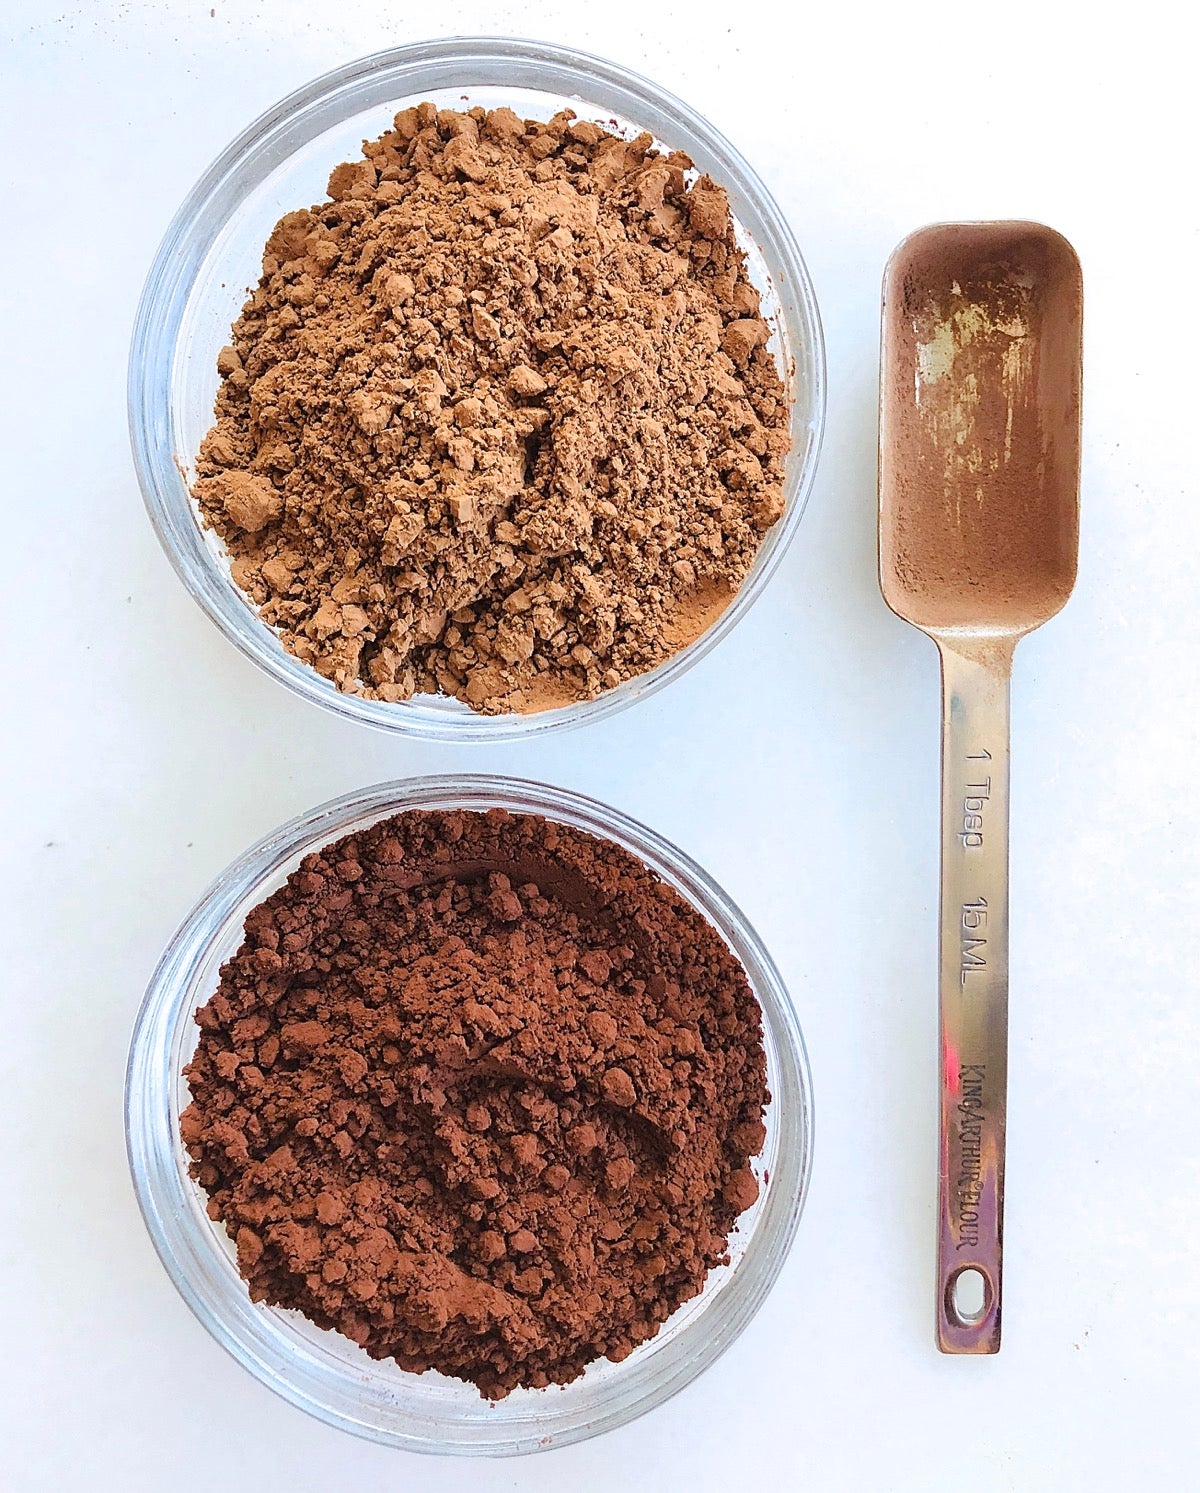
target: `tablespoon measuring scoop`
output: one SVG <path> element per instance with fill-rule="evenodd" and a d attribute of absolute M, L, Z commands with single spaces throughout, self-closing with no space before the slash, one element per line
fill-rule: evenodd
<path fill-rule="evenodd" d="M 1010 221 L 942 224 L 921 229 L 902 242 L 888 262 L 883 285 L 880 426 L 879 551 L 881 590 L 890 609 L 931 636 L 940 650 L 943 688 L 939 976 L 940 1098 L 936 1340 L 943 1353 L 995 1353 L 1000 1347 L 1007 1070 L 1008 966 L 1009 685 L 1015 644 L 1058 612 L 1073 589 L 1077 562 L 1083 284 L 1076 255 L 1063 236 L 1039 224 Z"/>

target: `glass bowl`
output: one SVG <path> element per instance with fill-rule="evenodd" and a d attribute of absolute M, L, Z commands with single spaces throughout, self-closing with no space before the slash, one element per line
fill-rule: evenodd
<path fill-rule="evenodd" d="M 181 1295 L 210 1332 L 245 1368 L 290 1402 L 332 1425 L 379 1442 L 425 1452 L 506 1455 L 560 1446 L 618 1426 L 669 1398 L 715 1360 L 741 1332 L 761 1304 L 784 1263 L 801 1215 L 809 1178 L 812 1140 L 811 1081 L 800 1027 L 779 973 L 745 917 L 703 870 L 656 833 L 589 798 L 533 783 L 493 776 L 447 776 L 388 783 L 340 798 L 296 818 L 251 848 L 216 879 L 174 936 L 152 977 L 135 1025 L 126 1080 L 126 1141 L 135 1191 L 154 1245 Z M 375 1361 L 342 1335 L 322 1330 L 297 1313 L 251 1301 L 223 1226 L 208 1219 L 203 1191 L 190 1179 L 177 1121 L 189 1098 L 182 1070 L 199 1037 L 192 1014 L 215 990 L 221 966 L 239 948 L 246 914 L 280 885 L 308 852 L 405 809 L 496 808 L 537 814 L 614 841 L 639 858 L 700 910 L 722 934 L 742 964 L 762 1011 L 769 1091 L 764 1148 L 754 1164 L 761 1195 L 730 1236 L 730 1264 L 712 1272 L 703 1290 L 621 1363 L 598 1361 L 567 1386 L 515 1391 L 496 1404 L 484 1401 L 474 1386 L 433 1373 L 410 1374 L 389 1361 Z"/>
<path fill-rule="evenodd" d="M 534 735 L 606 716 L 673 680 L 707 653 L 743 616 L 775 570 L 799 524 L 815 472 L 824 417 L 825 377 L 823 340 L 812 286 L 790 229 L 754 172 L 713 127 L 675 97 L 622 67 L 562 48 L 507 39 L 449 39 L 380 52 L 327 74 L 287 97 L 239 135 L 193 189 L 169 227 L 152 265 L 136 316 L 127 384 L 134 462 L 149 514 L 164 548 L 188 590 L 232 642 L 259 666 L 306 698 L 367 724 L 433 738 L 484 741 Z M 771 346 L 792 398 L 792 450 L 785 475 L 785 514 L 766 535 L 753 567 L 728 609 L 700 638 L 649 673 L 633 678 L 592 700 L 532 715 L 481 716 L 457 700 L 428 694 L 395 704 L 344 693 L 288 652 L 232 581 L 223 543 L 202 525 L 188 490 L 200 441 L 212 423 L 217 358 L 248 291 L 260 278 L 262 248 L 280 215 L 323 200 L 331 167 L 359 156 L 362 141 L 384 132 L 399 109 L 428 98 L 445 107 L 508 105 L 524 117 L 547 118 L 564 106 L 629 135 L 648 129 L 665 147 L 681 149 L 728 190 L 740 241 L 773 332 Z"/>

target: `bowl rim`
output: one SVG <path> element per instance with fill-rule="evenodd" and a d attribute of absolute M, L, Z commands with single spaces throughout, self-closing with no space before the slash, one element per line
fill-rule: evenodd
<path fill-rule="evenodd" d="M 332 69 L 289 93 L 243 129 L 200 177 L 172 218 L 151 263 L 135 315 L 127 372 L 128 425 L 135 471 L 150 521 L 167 556 L 192 599 L 237 649 L 280 684 L 335 714 L 412 737 L 465 743 L 523 739 L 598 721 L 656 692 L 698 663 L 733 629 L 763 592 L 790 546 L 811 496 L 824 437 L 827 375 L 823 333 L 813 285 L 791 227 L 755 171 L 715 127 L 672 92 L 618 64 L 566 46 L 512 37 L 462 36 L 416 42 L 378 51 Z M 391 703 L 342 692 L 285 650 L 272 630 L 218 568 L 201 538 L 181 462 L 174 445 L 171 393 L 183 322 L 199 273 L 236 204 L 290 154 L 306 126 L 341 105 L 341 119 L 414 91 L 450 84 L 421 81 L 422 73 L 457 66 L 496 69 L 519 67 L 558 73 L 560 82 L 594 83 L 668 118 L 687 137 L 675 143 L 705 150 L 718 164 L 740 222 L 747 211 L 759 219 L 763 236 L 749 235 L 779 279 L 780 315 L 806 332 L 791 358 L 804 360 L 805 420 L 792 403 L 793 448 L 784 482 L 789 504 L 782 518 L 768 531 L 752 570 L 720 617 L 701 637 L 654 668 L 590 699 L 546 712 L 489 716 L 447 707 L 438 695 Z M 504 86 L 504 80 L 477 76 L 465 80 L 478 86 Z M 783 370 L 794 393 L 799 368 Z M 780 292 L 784 284 L 795 309 L 788 311 Z M 538 86 L 513 78 L 508 86 Z"/>
<path fill-rule="evenodd" d="M 327 1424 L 380 1443 L 434 1454 L 514 1455 L 570 1444 L 624 1424 L 670 1398 L 721 1356 L 757 1313 L 787 1260 L 803 1212 L 811 1178 L 813 1142 L 812 1080 L 804 1038 L 789 992 L 770 955 L 744 914 L 708 873 L 673 843 L 621 811 L 581 793 L 507 775 L 465 773 L 392 780 L 342 795 L 295 816 L 254 843 L 213 879 L 174 933 L 153 971 L 134 1024 L 125 1076 L 124 1105 L 127 1156 L 135 1196 L 152 1243 L 173 1284 L 202 1325 L 237 1362 L 282 1398 Z M 458 806 L 478 810 L 500 804 L 516 812 L 539 813 L 616 841 L 676 887 L 716 927 L 744 969 L 763 1016 L 764 1044 L 777 1069 L 771 1104 L 790 1103 L 794 1112 L 776 1110 L 777 1152 L 762 1202 L 738 1259 L 704 1308 L 702 1290 L 694 1315 L 671 1340 L 650 1339 L 645 1356 L 631 1355 L 632 1383 L 611 1382 L 594 1408 L 576 1406 L 550 1433 L 514 1423 L 486 1442 L 468 1432 L 452 1440 L 419 1425 L 407 1428 L 370 1419 L 371 1405 L 333 1405 L 299 1377 L 311 1371 L 293 1361 L 272 1309 L 253 1305 L 244 1289 L 225 1290 L 216 1261 L 216 1235 L 193 1227 L 170 1095 L 181 1079 L 175 1068 L 176 1036 L 190 1020 L 194 977 L 229 931 L 232 918 L 303 855 L 359 825 L 410 809 Z M 724 1301 L 715 1321 L 705 1319 L 705 1309 Z"/>

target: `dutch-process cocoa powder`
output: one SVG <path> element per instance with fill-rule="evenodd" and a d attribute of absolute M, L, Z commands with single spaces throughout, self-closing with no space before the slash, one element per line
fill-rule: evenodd
<path fill-rule="evenodd" d="M 764 1144 L 765 1062 L 759 1009 L 741 966 L 707 919 L 619 846 L 536 816 L 492 812 L 407 812 L 308 856 L 286 884 L 248 915 L 242 948 L 222 969 L 218 992 L 196 1013 L 202 1036 L 186 1072 L 193 1099 L 180 1121 L 194 1174 L 232 1238 L 252 1297 L 295 1309 L 413 1372 L 434 1369 L 472 1382 L 488 1397 L 575 1379 L 598 1356 L 620 1361 L 702 1288 L 709 1270 L 726 1259 L 728 1231 L 759 1190 L 749 1162 Z"/>
<path fill-rule="evenodd" d="M 220 358 L 216 422 L 201 446 L 194 492 L 204 518 L 227 543 L 235 579 L 290 650 L 344 690 L 395 702 L 419 692 L 445 692 L 486 713 L 539 710 L 591 697 L 659 664 L 704 631 L 735 595 L 769 527 L 780 517 L 790 409 L 723 190 L 681 154 L 655 151 L 649 134 L 627 141 L 565 111 L 548 122 L 523 121 L 508 109 L 439 112 L 429 103 L 399 113 L 393 128 L 331 174 L 328 201 L 283 217 L 266 243 L 262 273 Z"/>

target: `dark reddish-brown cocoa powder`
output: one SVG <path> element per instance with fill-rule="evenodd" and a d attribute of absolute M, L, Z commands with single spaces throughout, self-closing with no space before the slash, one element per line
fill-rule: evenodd
<path fill-rule="evenodd" d="M 475 1383 L 486 1397 L 573 1380 L 599 1356 L 619 1361 L 647 1340 L 728 1256 L 728 1232 L 759 1191 L 750 1163 L 764 1143 L 765 1067 L 760 1011 L 740 964 L 707 919 L 620 846 L 537 816 L 489 813 L 409 811 L 308 856 L 286 884 L 247 916 L 243 946 L 222 969 L 218 992 L 196 1013 L 202 1036 L 186 1072 L 193 1100 L 180 1119 L 193 1173 L 233 1240 L 252 1297 L 294 1309 L 413 1372 L 434 1369 Z"/>

